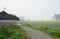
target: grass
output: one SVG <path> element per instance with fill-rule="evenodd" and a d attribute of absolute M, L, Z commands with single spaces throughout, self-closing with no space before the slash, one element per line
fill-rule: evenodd
<path fill-rule="evenodd" d="M 0 39 L 9 39 L 7 38 L 12 39 L 23 39 L 21 38 L 27 39 L 27 33 L 25 33 L 25 31 L 21 28 L 19 27 L 21 26 L 0 26 Z"/>
<path fill-rule="evenodd" d="M 49 20 L 51 21 L 26 21 L 22 23 L 24 25 L 38 30 L 43 31 L 49 35 L 53 37 L 60 38 L 60 21 L 53 21 Z"/>

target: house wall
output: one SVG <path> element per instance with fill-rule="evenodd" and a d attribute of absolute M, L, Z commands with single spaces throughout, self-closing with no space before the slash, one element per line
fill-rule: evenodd
<path fill-rule="evenodd" d="M 17 25 L 17 20 L 0 20 L 0 25 Z"/>

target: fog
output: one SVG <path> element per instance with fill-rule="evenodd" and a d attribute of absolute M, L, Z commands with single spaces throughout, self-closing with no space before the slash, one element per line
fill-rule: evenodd
<path fill-rule="evenodd" d="M 60 14 L 60 0 L 0 0 L 0 11 L 2 11 L 5 7 L 6 9 L 4 10 L 10 14 L 13 14 L 19 17 L 24 17 L 25 19 L 36 20 L 51 20 L 54 15 L 56 14 Z"/>

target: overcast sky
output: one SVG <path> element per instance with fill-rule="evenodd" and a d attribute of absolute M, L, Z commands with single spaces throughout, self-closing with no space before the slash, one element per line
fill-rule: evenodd
<path fill-rule="evenodd" d="M 58 14 L 60 14 L 60 0 L 0 0 L 0 11 L 2 11 L 4 7 L 6 8 L 6 12 L 10 13 L 8 14 L 13 14 L 19 17 L 21 16 L 26 18 L 29 19 L 38 19 L 42 20 L 51 19 L 53 15 Z"/>

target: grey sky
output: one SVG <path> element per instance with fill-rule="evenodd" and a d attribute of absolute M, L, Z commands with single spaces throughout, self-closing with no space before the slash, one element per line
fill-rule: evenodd
<path fill-rule="evenodd" d="M 56 14 L 60 13 L 60 0 L 0 0 L 0 12 L 3 8 L 4 7 L 5 7 L 7 12 L 9 12 L 11 14 L 17 15 L 18 17 L 23 16 L 26 18 L 33 19 L 51 19 L 54 14 Z"/>

